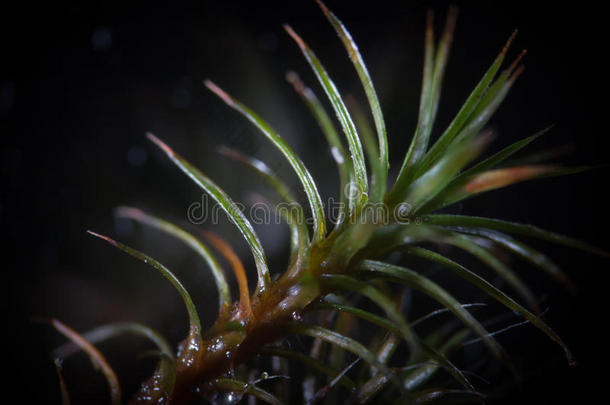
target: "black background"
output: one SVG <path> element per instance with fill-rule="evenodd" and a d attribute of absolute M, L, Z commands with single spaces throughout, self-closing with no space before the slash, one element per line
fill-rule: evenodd
<path fill-rule="evenodd" d="M 319 182 L 323 195 L 336 195 L 336 177 L 321 135 L 283 76 L 291 68 L 319 91 L 305 62 L 280 25 L 287 22 L 313 47 L 342 90 L 364 100 L 355 75 L 342 48 L 314 2 L 226 2 L 218 5 L 203 1 L 191 4 L 128 2 L 53 3 L 2 6 L 0 122 L 2 181 L 0 215 L 3 242 L 5 368 L 14 384 L 6 389 L 36 403 L 54 403 L 60 399 L 49 351 L 64 340 L 39 318 L 58 317 L 80 331 L 111 321 L 136 320 L 160 329 L 174 344 L 184 336 L 186 319 L 179 297 L 164 280 L 139 263 L 84 233 L 87 228 L 108 234 L 151 253 L 176 271 L 192 294 L 205 324 L 213 321 L 216 299 L 204 266 L 181 245 L 113 220 L 112 208 L 124 204 L 135 205 L 183 223 L 188 205 L 201 199 L 201 193 L 144 138 L 145 131 L 153 131 L 217 181 L 238 201 L 249 202 L 261 183 L 215 153 L 217 145 L 227 144 L 266 159 L 297 191 L 299 187 L 280 155 L 246 122 L 202 87 L 202 79 L 210 78 L 265 116 L 296 150 Z M 583 3 L 576 5 L 480 2 L 457 2 L 460 14 L 435 134 L 446 125 L 514 28 L 521 30 L 508 59 L 527 47 L 526 70 L 491 123 L 498 135 L 494 150 L 555 122 L 555 129 L 531 146 L 531 151 L 569 144 L 573 152 L 560 160 L 572 164 L 603 164 L 607 163 L 605 75 L 606 29 L 603 12 Z M 580 294 L 571 296 L 529 267 L 520 272 L 549 308 L 546 318 L 574 351 L 580 364 L 569 368 L 559 348 L 530 326 L 500 337 L 527 380 L 521 392 L 509 386 L 506 403 L 569 403 L 593 401 L 604 386 L 605 345 L 602 333 L 606 322 L 605 284 L 608 262 L 570 250 L 537 243 L 554 257 L 579 284 Z M 397 169 L 415 126 L 421 70 L 425 10 L 434 9 L 439 32 L 448 2 L 414 1 L 403 4 L 380 0 L 373 3 L 327 2 L 351 31 L 365 58 L 379 94 L 388 125 L 392 167 Z M 605 247 L 607 167 L 584 174 L 523 184 L 486 195 L 457 208 L 462 212 L 532 223 Z M 66 379 L 76 398 L 91 389 L 103 393 L 104 381 L 94 372 L 68 369 L 89 370 L 86 360 L 66 364 Z M 287 232 L 280 226 L 257 227 L 275 269 L 284 266 Z M 134 360 L 120 372 L 128 388 L 147 375 L 149 363 Z M 224 218 L 216 229 L 233 242 L 248 266 L 253 267 L 245 245 Z M 136 342 L 126 342 L 109 356 L 128 357 Z M 82 396 L 74 403 L 95 403 L 101 399 Z"/>

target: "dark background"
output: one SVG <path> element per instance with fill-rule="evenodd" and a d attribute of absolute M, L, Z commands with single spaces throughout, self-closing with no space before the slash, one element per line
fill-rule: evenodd
<path fill-rule="evenodd" d="M 184 336 L 187 321 L 180 298 L 166 281 L 135 260 L 86 235 L 86 228 L 105 233 L 150 253 L 176 271 L 193 296 L 205 325 L 214 320 L 216 297 L 204 265 L 178 243 L 112 218 L 113 207 L 132 204 L 184 224 L 187 206 L 201 199 L 201 192 L 144 138 L 145 131 L 152 131 L 212 177 L 237 201 L 252 202 L 262 185 L 236 165 L 217 156 L 215 147 L 224 143 L 264 158 L 298 191 L 299 186 L 279 154 L 246 122 L 202 86 L 202 80 L 208 77 L 266 117 L 304 159 L 325 196 L 336 196 L 337 181 L 331 160 L 317 127 L 284 79 L 285 70 L 294 69 L 321 94 L 301 54 L 280 26 L 287 21 L 314 49 L 342 90 L 364 100 L 358 81 L 340 43 L 313 1 L 276 3 L 228 1 L 220 4 L 203 1 L 192 4 L 129 2 L 52 3 L 2 6 L 1 21 L 0 131 L 2 181 L 0 207 L 4 274 L 3 313 L 8 315 L 2 331 L 6 339 L 4 367 L 11 376 L 9 389 L 36 403 L 54 403 L 60 399 L 50 353 L 64 339 L 39 320 L 55 316 L 80 331 L 111 321 L 134 320 L 156 327 L 174 344 Z M 569 144 L 573 152 L 560 160 L 572 164 L 607 164 L 605 77 L 606 21 L 601 11 L 580 2 L 577 6 L 459 1 L 460 15 L 439 112 L 438 131 L 444 128 L 515 27 L 520 30 L 509 59 L 526 47 L 525 72 L 490 125 L 498 131 L 495 150 L 555 122 L 555 129 L 529 147 L 531 151 Z M 567 249 L 537 243 L 555 258 L 579 284 L 580 293 L 573 297 L 529 267 L 520 272 L 549 309 L 546 318 L 576 354 L 580 364 L 569 368 L 559 348 L 529 325 L 499 337 L 527 380 L 522 391 L 505 386 L 506 403 L 569 403 L 593 401 L 604 386 L 605 346 L 602 334 L 607 318 L 604 296 L 608 262 Z M 328 1 L 328 6 L 343 20 L 359 44 L 379 93 L 388 126 L 392 167 L 398 168 L 415 125 L 420 84 L 425 10 L 434 9 L 438 33 L 449 2 L 413 1 L 399 5 L 383 0 L 364 5 Z M 584 174 L 529 183 L 491 193 L 457 208 L 462 212 L 532 223 L 606 247 L 602 240 L 608 225 L 605 194 L 609 169 L 603 168 Z M 101 399 L 81 396 L 90 389 L 104 393 L 104 380 L 81 358 L 66 363 L 66 379 L 76 403 L 95 403 Z M 129 363 L 118 371 L 129 388 L 150 373 L 150 360 L 126 360 L 139 342 L 130 340 L 108 349 L 110 359 Z M 282 226 L 257 227 L 275 270 L 286 262 L 287 234 Z M 223 220 L 215 229 L 232 241 L 249 268 L 252 260 L 237 232 Z"/>

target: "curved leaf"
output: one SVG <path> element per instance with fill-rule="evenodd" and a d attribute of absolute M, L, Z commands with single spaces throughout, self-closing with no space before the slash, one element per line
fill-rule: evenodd
<path fill-rule="evenodd" d="M 252 316 L 252 311 L 247 279 L 245 268 L 238 256 L 228 243 L 214 233 L 208 231 L 204 231 L 204 235 L 208 241 L 214 245 L 221 253 L 230 264 L 238 283 L 240 294 L 239 308 L 241 317 L 243 321 L 250 319 Z"/>
<path fill-rule="evenodd" d="M 439 236 L 443 242 L 457 247 L 468 252 L 489 266 L 519 294 L 527 304 L 531 308 L 538 314 L 540 311 L 536 298 L 530 289 L 511 268 L 506 265 L 486 249 L 477 244 L 477 240 L 468 235 L 463 235 L 455 233 L 447 233 L 449 234 Z"/>
<path fill-rule="evenodd" d="M 349 147 L 356 180 L 360 193 L 358 207 L 367 201 L 368 195 L 368 183 L 367 174 L 363 152 L 359 137 L 354 124 L 348 111 L 335 85 L 320 62 L 317 57 L 304 41 L 299 37 L 289 25 L 284 25 L 285 30 L 295 41 L 301 50 L 314 72 L 329 99 L 344 132 L 346 136 Z"/>
<path fill-rule="evenodd" d="M 229 287 L 225 278 L 223 270 L 209 248 L 196 237 L 177 226 L 169 222 L 154 216 L 148 214 L 139 209 L 130 207 L 118 207 L 115 211 L 115 215 L 119 217 L 128 218 L 152 227 L 168 234 L 182 241 L 195 251 L 208 265 L 214 277 L 219 296 L 219 309 L 220 313 L 226 312 L 232 303 Z"/>
<path fill-rule="evenodd" d="M 415 352 L 419 350 L 419 344 L 409 325 L 397 308 L 394 302 L 376 288 L 369 284 L 346 275 L 341 275 L 321 274 L 322 283 L 330 287 L 356 292 L 367 297 L 382 309 L 391 321 L 386 327 L 394 331 L 398 329 L 409 344 L 411 350 Z M 375 323 L 373 316 L 368 318 Z"/>
<path fill-rule="evenodd" d="M 466 184 L 469 179 L 474 175 L 492 169 L 528 145 L 536 139 L 550 130 L 553 126 L 550 126 L 526 138 L 516 142 L 506 147 L 493 155 L 474 165 L 461 173 L 452 180 L 443 191 L 426 204 L 426 206 L 422 211 L 430 212 L 440 208 L 449 204 L 448 200 L 448 196 L 455 192 Z"/>
<path fill-rule="evenodd" d="M 416 169 L 427 149 L 431 132 L 436 118 L 444 73 L 448 58 L 458 11 L 454 8 L 450 8 L 443 35 L 439 42 L 437 51 L 435 51 L 432 13 L 428 13 L 425 46 L 425 57 L 422 88 L 418 121 L 417 127 L 408 151 L 401 168 L 392 193 L 400 195 L 412 180 Z"/>
<path fill-rule="evenodd" d="M 258 279 L 257 290 L 260 292 L 265 291 L 271 280 L 263 248 L 259 239 L 252 226 L 240 209 L 233 201 L 223 190 L 204 174 L 175 152 L 168 146 L 151 133 L 147 133 L 147 137 L 166 153 L 169 158 L 188 176 L 199 186 L 209 194 L 219 205 L 243 235 L 251 250 L 256 264 L 258 275 Z"/>
<path fill-rule="evenodd" d="M 435 252 L 419 247 L 410 247 L 409 252 L 422 258 L 436 262 L 444 266 L 459 276 L 480 289 L 499 302 L 511 310 L 517 312 L 550 337 L 562 347 L 570 364 L 575 364 L 574 357 L 560 337 L 544 322 L 525 308 L 481 277 L 477 275 L 458 263 L 451 260 Z"/>
<path fill-rule="evenodd" d="M 518 31 L 514 31 L 507 41 L 502 50 L 477 84 L 460 109 L 457 114 L 448 127 L 430 149 L 427 154 L 424 161 L 420 167 L 421 171 L 426 170 L 432 162 L 436 160 L 438 156 L 444 153 L 447 148 L 452 142 L 468 121 L 476 107 L 480 103 L 482 95 L 486 91 L 496 75 L 517 32 Z"/>
<path fill-rule="evenodd" d="M 514 143 L 504 148 L 498 152 L 471 167 L 459 175 L 452 183 L 461 183 L 462 180 L 474 174 L 483 172 L 494 168 L 541 136 L 548 132 L 553 126 L 551 125 L 528 137 Z"/>
<path fill-rule="evenodd" d="M 290 262 L 299 268 L 305 265 L 307 257 L 309 242 L 309 232 L 306 224 L 305 215 L 301 206 L 292 194 L 289 188 L 264 162 L 253 157 L 248 156 L 236 150 L 223 146 L 218 150 L 222 155 L 232 159 L 241 163 L 257 174 L 270 185 L 283 200 L 283 204 L 278 209 L 280 214 L 284 217 L 291 231 L 291 257 Z"/>
<path fill-rule="evenodd" d="M 442 191 L 459 172 L 469 163 L 478 156 L 491 139 L 490 134 L 483 134 L 479 137 L 462 143 L 454 148 L 443 157 L 427 171 L 417 178 L 407 189 L 404 195 L 396 195 L 399 201 L 390 200 L 389 202 L 392 206 L 400 201 L 406 201 L 412 208 L 414 216 L 424 205 Z"/>
<path fill-rule="evenodd" d="M 385 318 L 359 308 L 345 304 L 324 301 L 314 305 L 312 309 L 316 310 L 319 309 L 332 310 L 343 313 L 348 313 L 388 330 L 393 332 L 400 333 L 400 329 L 397 324 Z"/>
<path fill-rule="evenodd" d="M 544 240 L 566 246 L 578 249 L 599 255 L 609 257 L 610 253 L 573 238 L 541 229 L 532 225 L 511 222 L 498 219 L 461 215 L 439 214 L 426 215 L 426 222 L 431 225 L 436 225 L 456 227 L 461 227 L 482 228 L 526 236 Z"/>
<path fill-rule="evenodd" d="M 388 144 L 385 124 L 380 104 L 370 75 L 358 48 L 351 35 L 340 20 L 319 0 L 316 1 L 342 41 L 355 68 L 365 91 L 374 121 L 378 138 L 379 164 L 380 169 L 376 173 L 375 185 L 376 189 L 373 193 L 379 201 L 384 194 L 386 185 L 387 175 L 389 169 L 388 156 Z M 372 155 L 369 159 L 375 159 Z"/>
<path fill-rule="evenodd" d="M 157 270 L 167 279 L 168 279 L 181 296 L 184 302 L 189 316 L 190 330 L 189 334 L 199 338 L 202 330 L 200 320 L 193 302 L 190 296 L 181 283 L 170 270 L 154 259 L 144 253 L 129 247 L 106 236 L 90 231 L 86 231 L 90 234 L 104 240 L 112 245 L 151 266 Z"/>
<path fill-rule="evenodd" d="M 298 156 L 273 128 L 253 111 L 243 104 L 235 99 L 215 84 L 209 80 L 205 80 L 203 84 L 225 102 L 229 106 L 239 112 L 257 127 L 273 144 L 284 156 L 289 162 L 302 184 L 308 199 L 314 220 L 314 242 L 318 242 L 325 238 L 326 230 L 325 218 L 322 201 L 318 192 L 316 184 L 312 176 Z"/>
<path fill-rule="evenodd" d="M 347 154 L 333 123 L 319 100 L 313 91 L 303 83 L 296 72 L 291 71 L 287 73 L 286 78 L 311 111 L 319 125 L 330 147 L 331 154 L 337 166 L 340 180 L 340 195 L 341 211 L 335 225 L 335 229 L 338 229 L 344 221 L 350 217 L 355 207 L 355 203 L 348 188 L 354 176 L 351 160 L 347 160 Z"/>
<path fill-rule="evenodd" d="M 373 203 L 378 202 L 382 202 L 384 197 L 386 184 L 380 184 L 381 181 L 387 182 L 387 173 L 385 173 L 381 163 L 378 158 L 379 155 L 377 141 L 375 138 L 375 134 L 362 108 L 353 96 L 347 94 L 345 102 L 353 116 L 357 128 L 362 139 L 365 155 L 370 168 L 371 174 L 370 196 L 369 201 Z"/>
<path fill-rule="evenodd" d="M 460 232 L 481 236 L 489 239 L 526 260 L 542 269 L 573 292 L 577 289 L 567 274 L 560 269 L 558 265 L 545 255 L 537 250 L 508 235 L 504 234 L 500 232 L 474 228 L 460 228 Z"/>
<path fill-rule="evenodd" d="M 371 260 L 364 260 L 359 264 L 358 269 L 368 271 L 376 275 L 383 275 L 420 291 L 428 295 L 442 304 L 452 311 L 463 323 L 474 331 L 477 335 L 481 336 L 486 344 L 493 353 L 500 358 L 504 358 L 504 353 L 497 341 L 487 336 L 488 332 L 469 312 L 465 310 L 457 300 L 445 290 L 429 279 L 415 272 L 403 267 Z"/>

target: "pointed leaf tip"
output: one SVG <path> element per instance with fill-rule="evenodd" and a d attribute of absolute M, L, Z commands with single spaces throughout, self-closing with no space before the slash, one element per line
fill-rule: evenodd
<path fill-rule="evenodd" d="M 221 313 L 229 308 L 231 301 L 230 290 L 227 283 L 222 269 L 208 247 L 203 244 L 200 240 L 190 233 L 170 222 L 146 213 L 138 208 L 122 206 L 115 209 L 115 216 L 119 218 L 125 218 L 133 220 L 141 224 L 151 227 L 169 235 L 183 242 L 197 253 L 208 265 L 214 277 L 219 295 L 219 310 Z"/>
<path fill-rule="evenodd" d="M 230 106 L 234 107 L 235 105 L 235 100 L 226 92 L 209 79 L 205 79 L 204 84 L 208 89 L 214 93 L 220 98 L 227 104 Z"/>
<path fill-rule="evenodd" d="M 115 247 L 149 265 L 159 271 L 174 287 L 181 296 L 186 307 L 189 317 L 190 329 L 190 333 L 196 336 L 199 336 L 202 330 L 200 320 L 193 302 L 189 294 L 176 276 L 171 271 L 158 261 L 144 253 L 114 240 L 108 237 L 92 231 L 86 231 L 90 234 L 106 241 Z"/>
<path fill-rule="evenodd" d="M 146 132 L 146 137 L 166 153 L 168 156 L 173 157 L 175 153 L 174 152 L 170 147 L 150 132 Z"/>
<path fill-rule="evenodd" d="M 91 235 L 106 241 L 111 244 L 115 246 L 117 246 L 117 242 L 114 240 L 104 235 L 102 235 L 93 231 L 89 230 L 86 231 L 86 232 Z"/>
<path fill-rule="evenodd" d="M 305 193 L 307 195 L 311 210 L 314 216 L 314 242 L 320 242 L 326 236 L 326 221 L 322 201 L 318 191 L 317 186 L 311 174 L 307 169 L 299 157 L 277 132 L 264 120 L 251 109 L 222 90 L 209 81 L 208 87 L 226 103 L 230 107 L 234 109 L 252 123 L 282 154 L 288 161 L 301 182 Z M 265 272 L 268 272 L 265 264 Z"/>
<path fill-rule="evenodd" d="M 511 45 L 518 33 L 518 29 L 515 29 L 511 34 L 508 39 L 506 43 L 503 48 L 501 53 L 505 55 L 508 51 Z"/>
<path fill-rule="evenodd" d="M 283 27 L 285 31 L 289 34 L 301 49 L 305 49 L 306 45 L 302 39 L 292 28 L 289 24 L 283 24 Z"/>
<path fill-rule="evenodd" d="M 351 155 L 354 172 L 360 195 L 360 201 L 357 202 L 357 206 L 365 204 L 368 201 L 369 191 L 367 172 L 362 146 L 360 142 L 359 136 L 351 117 L 335 84 L 315 54 L 303 40 L 292 29 L 289 25 L 285 24 L 284 28 L 297 44 L 325 92 L 347 139 Z"/>
<path fill-rule="evenodd" d="M 316 2 L 323 12 L 326 15 L 330 14 L 330 11 L 324 3 L 320 0 L 316 0 Z"/>
<path fill-rule="evenodd" d="M 514 71 L 518 65 L 527 53 L 527 49 L 523 49 L 519 55 L 517 57 L 511 64 L 507 70 L 510 71 Z"/>
<path fill-rule="evenodd" d="M 200 187 L 205 191 L 218 203 L 225 213 L 242 234 L 246 240 L 252 252 L 260 276 L 259 280 L 267 280 L 269 271 L 267 265 L 265 256 L 262 245 L 251 224 L 239 208 L 229 196 L 222 189 L 203 173 L 153 135 L 150 133 L 149 138 L 167 152 L 168 156 L 178 168 L 196 183 Z M 261 291 L 265 289 L 265 285 L 258 286 Z"/>

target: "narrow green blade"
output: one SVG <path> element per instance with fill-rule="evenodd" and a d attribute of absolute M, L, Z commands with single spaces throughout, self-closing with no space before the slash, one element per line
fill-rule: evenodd
<path fill-rule="evenodd" d="M 431 280 L 413 271 L 406 268 L 381 262 L 369 260 L 365 260 L 359 265 L 358 269 L 369 271 L 374 274 L 387 276 L 408 286 L 418 290 L 428 295 L 449 309 L 467 326 L 483 339 L 486 344 L 493 353 L 500 358 L 504 358 L 504 353 L 497 341 L 489 336 L 489 334 L 483 326 L 467 311 L 463 308 L 459 302 L 450 294 Z"/>
<path fill-rule="evenodd" d="M 506 234 L 500 232 L 477 228 L 460 228 L 459 232 L 481 236 L 489 239 L 533 264 L 539 267 L 565 286 L 571 291 L 574 292 L 576 288 L 567 274 L 555 263 L 548 257 L 539 251 Z"/>
<path fill-rule="evenodd" d="M 331 287 L 356 292 L 367 297 L 382 309 L 386 315 L 398 328 L 405 339 L 409 344 L 411 350 L 415 352 L 419 351 L 419 344 L 409 325 L 400 312 L 393 301 L 376 288 L 369 284 L 346 275 L 339 275 L 323 274 L 321 277 L 322 283 Z"/>
<path fill-rule="evenodd" d="M 430 136 L 436 117 L 442 87 L 442 83 L 451 45 L 457 14 L 456 8 L 450 8 L 444 32 L 435 52 L 432 13 L 428 14 L 427 22 L 422 90 L 418 122 L 416 130 L 395 184 L 395 190 L 392 190 L 391 196 L 394 197 L 395 193 L 401 194 L 402 190 L 412 182 L 414 173 L 428 146 Z"/>
<path fill-rule="evenodd" d="M 402 201 L 406 201 L 412 208 L 415 215 L 425 204 L 441 192 L 459 172 L 466 165 L 478 156 L 490 140 L 490 136 L 483 135 L 471 141 L 469 141 L 455 147 L 435 164 L 412 183 L 403 196 L 397 196 Z M 391 201 L 391 205 L 399 201 Z"/>
<path fill-rule="evenodd" d="M 532 135 L 514 143 L 504 148 L 498 152 L 475 165 L 462 173 L 455 180 L 456 183 L 474 174 L 483 172 L 494 168 L 519 151 L 552 129 L 553 126 L 549 126 Z"/>
<path fill-rule="evenodd" d="M 139 209 L 131 207 L 118 207 L 115 211 L 116 217 L 128 218 L 140 223 L 147 225 L 170 235 L 182 241 L 197 253 L 208 265 L 214 277 L 219 296 L 219 312 L 223 313 L 227 311 L 232 302 L 229 287 L 224 275 L 224 272 L 217 260 L 209 248 L 196 237 L 177 226 L 160 218 L 150 215 Z"/>
<path fill-rule="evenodd" d="M 487 108 L 489 104 L 493 102 L 503 90 L 504 87 L 511 82 L 514 82 L 516 78 L 520 75 L 523 70 L 523 66 L 519 66 L 519 63 L 526 53 L 524 49 L 508 68 L 503 71 L 496 80 L 483 95 L 480 101 L 473 112 L 470 121 L 474 120 Z"/>
<path fill-rule="evenodd" d="M 351 193 L 347 192 L 349 186 L 351 181 L 354 176 L 351 160 L 348 160 L 346 151 L 336 130 L 329 116 L 318 98 L 312 90 L 303 83 L 296 72 L 291 71 L 287 73 L 286 78 L 310 110 L 321 129 L 330 147 L 331 154 L 338 168 L 340 183 L 340 196 L 341 210 L 335 224 L 335 229 L 340 228 L 343 222 L 350 217 L 355 206 Z"/>
<path fill-rule="evenodd" d="M 539 313 L 540 311 L 536 298 L 530 289 L 513 270 L 498 259 L 489 251 L 478 244 L 476 239 L 469 235 L 464 235 L 456 233 L 448 233 L 443 235 L 439 234 L 438 239 L 434 238 L 435 242 L 440 239 L 443 242 L 457 247 L 471 254 L 487 265 L 492 269 L 518 293 L 527 304 L 535 313 Z"/>
<path fill-rule="evenodd" d="M 450 196 L 466 184 L 473 175 L 492 169 L 510 157 L 542 135 L 552 128 L 548 127 L 533 135 L 512 144 L 461 173 L 450 182 L 444 190 L 426 204 L 424 211 L 431 212 L 444 206 L 448 205 L 451 200 Z"/>
<path fill-rule="evenodd" d="M 317 57 L 304 41 L 294 32 L 290 26 L 284 25 L 285 29 L 298 45 L 314 72 L 329 99 L 344 132 L 346 136 L 349 147 L 357 185 L 359 190 L 359 199 L 358 206 L 364 204 L 368 198 L 368 182 L 363 150 L 357 131 L 350 115 L 335 85 L 320 62 Z"/>
<path fill-rule="evenodd" d="M 112 368 L 111 368 L 103 354 L 77 332 L 60 321 L 56 319 L 51 319 L 51 323 L 55 329 L 82 349 L 89 357 L 95 368 L 101 370 L 105 377 L 109 387 L 111 404 L 114 405 L 121 405 L 121 390 L 117 375 Z"/>
<path fill-rule="evenodd" d="M 106 236 L 91 231 L 87 231 L 88 233 L 105 241 L 156 269 L 167 279 L 168 279 L 181 296 L 185 304 L 189 316 L 190 330 L 189 335 L 199 337 L 201 334 L 202 329 L 199 317 L 194 304 L 189 294 L 181 283 L 170 270 L 154 259 L 144 253 L 129 247 Z"/>
<path fill-rule="evenodd" d="M 388 158 L 388 146 L 386 129 L 381 107 L 370 75 L 358 48 L 351 35 L 340 20 L 319 0 L 317 0 L 318 4 L 337 33 L 344 45 L 361 81 L 367 97 L 375 124 L 378 138 L 379 152 L 379 161 L 381 169 L 377 174 L 376 183 L 378 189 L 374 192 L 378 196 L 383 196 L 385 191 L 387 175 L 389 167 Z"/>
<path fill-rule="evenodd" d="M 526 236 L 548 241 L 592 253 L 602 256 L 609 257 L 610 253 L 576 239 L 552 232 L 541 229 L 532 225 L 516 223 L 498 219 L 461 215 L 439 214 L 426 215 L 426 220 L 428 224 L 454 227 L 467 227 L 482 228 Z"/>
<path fill-rule="evenodd" d="M 373 128 L 370 125 L 365 113 L 354 97 L 348 94 L 346 97 L 346 104 L 351 112 L 357 128 L 361 136 L 364 147 L 365 154 L 371 172 L 370 185 L 370 196 L 369 201 L 374 203 L 383 201 L 385 192 L 386 184 L 381 183 L 382 181 L 387 183 L 387 174 L 378 158 L 379 155 L 377 142 Z"/>
<path fill-rule="evenodd" d="M 147 137 L 153 142 L 189 177 L 215 200 L 225 212 L 231 221 L 235 224 L 246 240 L 252 252 L 257 269 L 258 275 L 258 281 L 257 290 L 260 293 L 266 290 L 271 281 L 270 275 L 262 245 L 252 226 L 240 209 L 233 201 L 223 190 L 204 174 L 175 152 L 167 145 L 152 134 L 148 133 Z"/>
<path fill-rule="evenodd" d="M 419 247 L 412 247 L 408 249 L 410 253 L 431 261 L 435 262 L 444 266 L 465 280 L 477 287 L 496 300 L 511 310 L 518 313 L 538 328 L 562 347 L 570 364 L 575 364 L 574 357 L 560 337 L 544 322 L 525 308 L 481 277 L 471 271 L 463 266 L 435 252 Z"/>
<path fill-rule="evenodd" d="M 426 169 L 428 165 L 444 152 L 449 145 L 463 128 L 480 101 L 482 96 L 493 80 L 500 67 L 517 32 L 516 30 L 510 37 L 502 50 L 480 80 L 466 100 L 448 127 L 434 144 L 429 151 L 422 166 L 422 170 Z"/>
<path fill-rule="evenodd" d="M 306 224 L 305 215 L 301 206 L 292 194 L 288 186 L 262 161 L 233 149 L 223 146 L 218 150 L 221 154 L 242 164 L 258 175 L 270 185 L 283 200 L 283 202 L 278 208 L 279 214 L 284 217 L 291 231 L 291 257 L 290 262 L 299 268 L 305 265 L 307 257 L 308 247 L 310 242 L 308 229 Z"/>
<path fill-rule="evenodd" d="M 322 201 L 313 178 L 299 157 L 271 126 L 260 117 L 252 110 L 231 96 L 208 79 L 204 81 L 205 86 L 223 100 L 226 104 L 240 113 L 256 126 L 286 158 L 292 167 L 302 184 L 308 199 L 314 219 L 314 242 L 316 243 L 324 239 L 326 232 L 325 216 Z"/>

